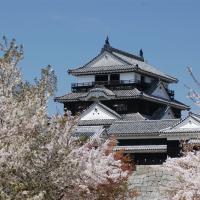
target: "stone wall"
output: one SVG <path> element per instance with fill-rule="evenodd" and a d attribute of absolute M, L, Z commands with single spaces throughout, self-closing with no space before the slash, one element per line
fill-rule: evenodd
<path fill-rule="evenodd" d="M 166 170 L 158 168 L 158 165 L 138 165 L 137 167 L 136 165 L 136 170 L 133 174 L 129 179 L 129 185 L 130 189 L 133 189 L 137 191 L 138 195 L 139 196 L 135 199 L 137 200 L 171 200 L 167 198 L 167 197 L 163 187 L 167 185 L 171 181 L 175 180 L 175 178 L 172 173 L 166 171 Z"/>

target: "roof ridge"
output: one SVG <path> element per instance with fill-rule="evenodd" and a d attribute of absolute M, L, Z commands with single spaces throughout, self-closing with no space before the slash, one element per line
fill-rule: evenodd
<path fill-rule="evenodd" d="M 142 116 L 143 115 L 139 112 L 135 112 L 131 113 L 123 114 L 124 115 L 134 114 L 134 115 L 138 114 Z"/>
<path fill-rule="evenodd" d="M 181 118 L 178 118 L 174 119 L 165 119 L 151 120 L 144 120 L 132 121 L 132 123 L 138 123 L 138 121 L 141 122 L 141 121 L 147 123 L 159 122 L 164 121 L 179 121 L 180 119 Z M 129 121 L 127 120 L 128 121 L 124 120 L 125 121 L 120 120 L 118 121 L 113 122 L 116 124 L 117 123 L 130 123 L 130 119 Z"/>
<path fill-rule="evenodd" d="M 122 61 L 128 64 L 128 65 L 131 64 L 127 61 L 114 54 L 111 52 L 110 52 L 113 56 Z"/>
<path fill-rule="evenodd" d="M 118 49 L 111 46 L 110 45 L 109 50 L 112 52 L 113 51 L 117 53 L 119 53 L 123 55 L 127 56 L 131 58 L 133 58 L 140 61 L 144 62 L 144 58 L 141 57 L 130 53 L 123 50 Z"/>
<path fill-rule="evenodd" d="M 109 111 L 114 114 L 120 118 L 122 117 L 115 111 L 103 104 L 98 101 L 97 103 L 96 101 L 97 104 L 101 106 L 108 111 Z"/>
<path fill-rule="evenodd" d="M 127 121 L 125 120 L 131 121 L 129 120 L 137 121 L 144 120 L 148 120 L 148 118 L 144 116 L 140 113 L 138 112 L 134 112 L 136 113 L 129 113 L 120 115 L 122 116 L 122 120 L 124 120 Z"/>

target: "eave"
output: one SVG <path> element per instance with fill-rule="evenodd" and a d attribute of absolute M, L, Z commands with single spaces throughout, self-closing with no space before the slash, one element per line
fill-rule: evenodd
<path fill-rule="evenodd" d="M 164 76 L 163 76 L 156 74 L 150 72 L 139 68 L 138 66 L 132 65 L 120 65 L 118 66 L 110 66 L 100 67 L 103 69 L 93 67 L 88 70 L 83 71 L 81 68 L 75 69 L 70 69 L 69 68 L 68 73 L 74 76 L 89 75 L 103 74 L 116 73 L 134 72 L 135 72 L 139 73 L 143 75 L 147 75 L 151 77 L 159 79 L 169 83 L 177 83 L 178 81 L 178 79 L 168 75 Z M 126 67 L 128 68 L 125 68 Z"/>
<path fill-rule="evenodd" d="M 166 153 L 167 151 L 167 145 L 138 145 L 136 146 L 118 146 L 114 147 L 113 151 L 122 151 L 126 153 Z"/>

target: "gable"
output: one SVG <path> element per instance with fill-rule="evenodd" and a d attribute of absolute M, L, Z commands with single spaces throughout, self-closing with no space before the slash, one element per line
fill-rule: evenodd
<path fill-rule="evenodd" d="M 105 99 L 110 99 L 116 96 L 114 95 L 116 94 L 112 93 L 114 92 L 104 87 L 101 86 L 97 87 L 96 85 L 96 87 L 92 89 L 85 95 L 80 98 L 81 99 L 85 101 L 89 101 L 87 100 L 93 101 Z"/>
<path fill-rule="evenodd" d="M 94 101 L 98 99 L 100 100 L 105 99 L 111 99 L 106 95 L 107 94 L 101 91 L 91 91 L 93 92 L 89 92 L 89 93 L 85 98 L 86 101 L 90 101 L 88 100 L 93 101 Z"/>
<path fill-rule="evenodd" d="M 158 97 L 160 97 L 166 99 L 170 99 L 168 94 L 167 94 L 166 90 L 163 85 L 164 84 L 158 84 L 158 86 L 153 92 L 151 95 Z"/>
<path fill-rule="evenodd" d="M 104 88 L 93 88 L 95 89 L 91 89 L 83 99 L 87 101 L 89 100 L 92 101 L 90 100 L 105 99 L 109 99 L 115 96 L 115 95 L 111 90 Z"/>
<path fill-rule="evenodd" d="M 172 127 L 172 131 L 174 128 L 175 130 L 180 129 L 180 130 L 187 129 L 200 129 L 200 122 L 193 118 L 193 117 L 190 116 L 184 120 L 183 121 L 173 128 Z"/>
<path fill-rule="evenodd" d="M 88 66 L 91 67 L 108 66 L 118 65 L 122 65 L 126 64 L 126 63 L 114 56 L 108 52 L 105 52 L 99 56 L 92 61 Z"/>
<path fill-rule="evenodd" d="M 175 117 L 173 111 L 172 112 L 171 108 L 168 108 L 165 112 L 161 119 L 174 119 Z"/>
<path fill-rule="evenodd" d="M 200 123 L 195 120 L 191 119 L 186 121 L 188 122 L 183 124 L 178 128 L 181 129 L 189 129 L 193 128 L 197 129 L 195 128 L 200 128 Z"/>
<path fill-rule="evenodd" d="M 116 116 L 112 113 L 100 106 L 101 105 L 96 104 L 90 108 L 84 112 L 83 112 L 81 117 L 80 120 L 93 120 L 108 119 L 117 119 L 117 116 Z"/>

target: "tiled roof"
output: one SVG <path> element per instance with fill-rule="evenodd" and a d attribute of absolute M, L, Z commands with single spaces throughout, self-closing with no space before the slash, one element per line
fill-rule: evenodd
<path fill-rule="evenodd" d="M 140 98 L 147 99 L 150 101 L 162 103 L 169 106 L 177 107 L 181 109 L 185 109 L 189 110 L 190 108 L 190 107 L 174 99 L 170 100 L 162 98 L 163 97 L 158 97 L 150 95 L 144 93 L 140 96 L 142 97 Z"/>
<path fill-rule="evenodd" d="M 111 96 L 110 100 L 111 99 L 127 99 L 138 98 L 145 99 L 151 101 L 160 103 L 165 105 L 169 105 L 175 107 L 177 107 L 181 109 L 189 109 L 190 107 L 176 100 L 170 100 L 159 97 L 153 96 L 140 91 L 136 88 L 132 89 L 126 90 L 115 90 L 111 91 L 116 95 Z M 61 103 L 66 102 L 70 102 L 84 100 L 84 96 L 85 98 L 90 92 L 90 91 L 86 93 L 70 93 L 60 97 L 56 97 L 54 100 Z M 107 89 L 106 89 L 106 90 L 110 91 Z"/>
<path fill-rule="evenodd" d="M 55 96 L 54 101 L 62 103 L 64 102 L 79 101 L 79 97 L 80 98 L 84 95 L 86 95 L 86 93 L 82 93 L 78 92 L 75 93 L 71 92 L 72 93 L 68 93 L 62 96 L 56 97 Z"/>
<path fill-rule="evenodd" d="M 122 53 L 117 53 L 113 51 L 113 54 L 118 56 L 119 57 L 123 60 L 130 64 L 134 65 L 134 66 L 138 67 L 138 70 L 142 72 L 142 71 L 147 72 L 153 73 L 153 74 L 157 75 L 171 79 L 176 79 L 170 76 L 165 74 L 159 70 L 154 67 L 143 61 L 138 60 L 130 57 L 126 55 L 120 54 Z"/>
<path fill-rule="evenodd" d="M 93 125 L 108 125 L 108 126 L 115 122 L 116 121 L 117 121 L 120 119 L 99 119 L 97 120 L 79 120 L 78 125 L 84 126 Z M 122 118 L 121 120 L 124 121 L 132 121 L 147 120 L 148 118 L 144 116 L 137 112 L 138 113 L 125 114 L 121 116 Z"/>
<path fill-rule="evenodd" d="M 101 86 L 96 86 L 96 87 L 91 89 L 89 92 L 104 92 L 106 95 L 111 96 L 115 96 L 115 93 L 113 91 Z"/>
<path fill-rule="evenodd" d="M 181 124 L 185 122 L 184 121 L 191 119 L 192 119 L 199 123 L 200 121 L 199 115 L 195 114 L 190 112 L 188 116 L 181 120 L 177 123 L 173 125 L 170 127 L 160 130 L 160 136 L 174 136 L 174 137 L 178 136 L 180 138 L 187 139 L 188 137 L 192 138 L 196 138 L 199 137 L 200 132 L 200 128 L 198 127 L 181 127 Z"/>
<path fill-rule="evenodd" d="M 115 119 L 100 119 L 98 120 L 79 120 L 78 125 L 82 126 L 97 125 L 110 125 L 115 121 L 117 120 Z"/>
<path fill-rule="evenodd" d="M 108 130 L 108 134 L 110 135 L 121 136 L 128 136 L 147 135 L 159 135 L 159 131 L 168 127 L 170 127 L 180 121 L 180 119 L 168 119 L 166 120 L 152 120 L 134 121 L 136 122 L 130 121 L 117 121 L 112 124 Z"/>
<path fill-rule="evenodd" d="M 112 52 L 116 54 L 117 56 L 117 54 L 122 56 L 126 56 L 126 57 L 134 59 L 140 61 L 144 61 L 144 58 L 140 56 L 132 54 L 133 53 L 129 53 L 125 51 L 115 48 L 114 48 L 110 46 L 107 48 L 102 49 L 102 53 L 103 52 L 106 50 L 110 52 Z"/>
<path fill-rule="evenodd" d="M 84 94 L 80 97 L 80 100 L 86 100 L 86 101 L 90 98 L 92 97 L 99 98 L 99 94 L 101 97 L 101 95 L 106 99 L 110 99 L 115 98 L 115 93 L 111 90 L 108 89 L 104 87 L 97 87 L 90 89 L 89 92 L 88 92 Z"/>
<path fill-rule="evenodd" d="M 200 129 L 188 129 L 186 130 L 187 129 L 180 131 L 169 131 L 165 132 L 161 131 L 160 134 L 161 137 L 176 137 L 174 138 L 178 137 L 180 141 L 181 139 L 183 140 L 187 140 L 189 138 L 195 138 L 199 137 L 200 133 Z"/>
<path fill-rule="evenodd" d="M 134 145 L 136 146 L 118 146 L 114 147 L 114 151 L 117 151 L 122 150 L 127 153 L 163 153 L 167 151 L 167 145 L 136 145 L 138 146 Z"/>
<path fill-rule="evenodd" d="M 168 75 L 165 74 L 159 70 L 152 66 L 146 63 L 143 58 L 134 55 L 118 49 L 112 48 L 114 47 L 109 46 L 108 48 L 103 49 L 103 51 L 88 63 L 82 67 L 80 67 L 76 69 L 72 69 L 68 71 L 69 73 L 73 75 L 94 74 L 108 73 L 117 72 L 132 72 L 134 71 L 146 74 L 150 74 L 151 76 L 160 77 L 160 78 L 170 82 L 177 82 L 177 79 Z M 111 56 L 117 61 L 121 61 L 121 64 L 117 64 L 112 62 L 105 63 L 101 65 L 97 66 L 93 66 L 94 61 L 97 60 L 102 57 L 102 55 L 106 54 L 106 53 Z"/>
<path fill-rule="evenodd" d="M 192 133 L 190 134 L 195 133 L 193 134 L 197 133 L 200 133 L 200 128 L 193 127 L 189 128 L 177 128 L 177 126 L 178 126 L 185 121 L 190 118 L 192 118 L 198 122 L 200 123 L 200 115 L 190 112 L 189 112 L 188 116 L 187 116 L 183 119 L 176 123 L 170 127 L 168 127 L 162 130 L 160 130 L 160 133 L 163 135 L 170 135 L 175 133 L 177 134 Z"/>
<path fill-rule="evenodd" d="M 165 134 L 166 135 L 170 134 L 169 135 L 176 133 L 181 133 L 179 134 L 186 133 L 192 133 L 190 134 L 195 133 L 200 133 L 200 128 L 183 128 L 179 129 L 168 129 L 159 131 L 162 133 L 163 136 Z"/>
<path fill-rule="evenodd" d="M 107 72 L 107 73 L 110 72 L 127 72 L 134 71 L 136 68 L 137 67 L 133 65 L 129 65 L 125 64 L 127 65 L 123 64 L 125 65 L 112 65 L 104 66 L 94 67 L 80 68 L 72 70 L 69 70 L 69 73 L 74 74 L 84 74 L 93 73 L 93 72 L 97 74 L 99 74 Z"/>
<path fill-rule="evenodd" d="M 141 91 L 140 91 L 136 88 L 132 89 L 126 90 L 114 90 L 113 92 L 115 93 L 116 97 L 115 97 L 116 99 L 127 98 L 136 98 L 134 97 L 139 96 L 141 95 Z"/>
<path fill-rule="evenodd" d="M 127 120 L 125 121 L 129 120 L 136 121 L 142 120 L 146 120 L 148 118 L 144 116 L 138 112 L 137 113 L 133 113 L 127 114 L 122 115 L 122 120 Z"/>
<path fill-rule="evenodd" d="M 108 92 L 110 93 L 109 95 L 113 97 L 113 99 L 134 98 L 137 96 L 141 95 L 141 93 L 138 89 L 134 88 L 135 89 L 127 90 L 113 90 L 113 91 L 106 89 L 106 91 L 104 90 L 105 92 L 111 91 L 111 92 Z M 83 93 L 70 93 L 60 97 L 56 97 L 55 100 L 56 101 L 60 102 L 75 101 L 79 101 L 81 97 L 83 99 L 85 97 L 89 94 L 91 90 L 89 92 Z M 113 94 L 115 95 L 111 95 L 111 93 L 112 92 L 112 94 L 115 93 Z"/>
<path fill-rule="evenodd" d="M 128 65 L 120 65 L 106 66 L 92 67 L 84 68 L 80 68 L 72 70 L 69 70 L 69 73 L 75 75 L 95 74 L 113 73 L 116 72 L 120 73 L 121 72 L 140 72 L 146 74 L 152 75 L 153 76 L 162 78 L 171 82 L 177 82 L 177 79 L 176 79 L 172 77 L 159 72 L 160 71 L 156 71 L 152 66 L 150 69 L 150 65 L 147 65 L 146 63 L 146 67 L 145 69 L 145 64 L 142 65 L 142 67 L 137 65 L 130 65 L 126 64 Z"/>
<path fill-rule="evenodd" d="M 103 126 L 77 126 L 75 131 L 74 132 L 73 136 L 77 137 L 84 136 L 90 137 L 96 134 L 102 134 L 102 133 L 104 130 Z"/>

